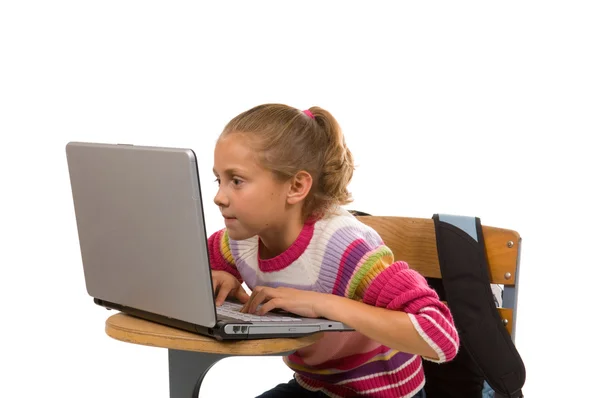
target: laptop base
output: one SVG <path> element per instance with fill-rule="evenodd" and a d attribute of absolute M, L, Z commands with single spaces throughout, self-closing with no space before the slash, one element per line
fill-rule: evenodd
<path fill-rule="evenodd" d="M 253 327 L 261 327 L 252 323 L 234 319 L 219 319 L 214 327 L 207 327 L 184 321 L 149 312 L 125 306 L 100 299 L 94 297 L 94 303 L 105 308 L 119 311 L 131 316 L 194 333 L 210 337 L 220 341 L 231 340 L 265 339 L 282 338 L 294 338 L 301 337 L 320 332 L 320 329 L 308 329 L 299 325 L 295 329 L 300 332 L 289 330 L 283 335 L 275 336 L 271 333 L 249 333 L 249 328 L 253 325 Z"/>

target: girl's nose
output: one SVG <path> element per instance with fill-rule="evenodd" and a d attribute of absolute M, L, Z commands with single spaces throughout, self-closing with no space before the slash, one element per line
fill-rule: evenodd
<path fill-rule="evenodd" d="M 214 198 L 214 202 L 217 206 L 222 207 L 227 207 L 228 205 L 228 201 L 226 195 L 224 194 L 223 193 L 221 189 L 220 188 Z"/>

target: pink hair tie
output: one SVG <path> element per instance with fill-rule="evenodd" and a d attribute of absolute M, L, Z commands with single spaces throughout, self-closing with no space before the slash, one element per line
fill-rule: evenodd
<path fill-rule="evenodd" d="M 304 110 L 303 113 L 307 115 L 309 117 L 314 120 L 315 118 L 311 111 L 309 110 Z"/>

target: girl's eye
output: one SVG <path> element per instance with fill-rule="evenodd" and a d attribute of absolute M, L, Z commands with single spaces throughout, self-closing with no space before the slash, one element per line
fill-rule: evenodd
<path fill-rule="evenodd" d="M 237 178 L 233 178 L 232 180 L 233 184 L 237 186 L 241 184 L 242 182 L 243 181 Z"/>
<path fill-rule="evenodd" d="M 215 181 L 217 184 L 218 185 L 220 185 L 220 179 L 218 178 L 216 178 Z"/>

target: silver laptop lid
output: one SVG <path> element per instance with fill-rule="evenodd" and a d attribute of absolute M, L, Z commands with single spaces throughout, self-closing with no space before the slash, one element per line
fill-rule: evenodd
<path fill-rule="evenodd" d="M 87 291 L 92 297 L 208 327 L 215 326 L 215 311 L 204 221 L 195 154 L 189 149 L 182 149 L 70 142 L 66 147 L 69 170 Z"/>

